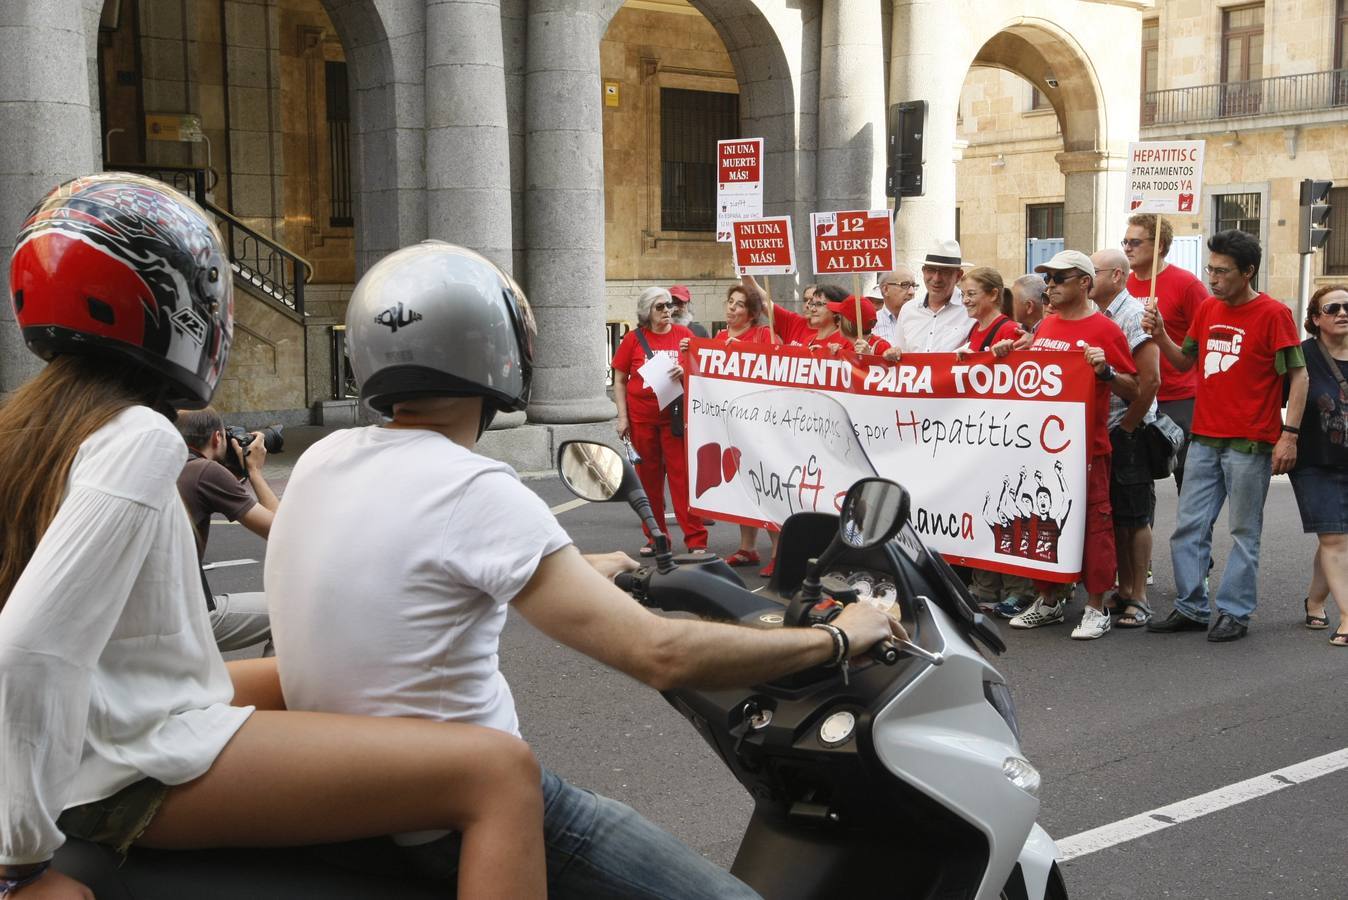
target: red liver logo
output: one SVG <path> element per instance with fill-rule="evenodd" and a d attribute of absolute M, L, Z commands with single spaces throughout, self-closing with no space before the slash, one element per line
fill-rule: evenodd
<path fill-rule="evenodd" d="M 1192 212 L 1193 208 L 1194 195 L 1191 193 L 1180 193 L 1178 200 L 1178 208 L 1180 212 Z"/>

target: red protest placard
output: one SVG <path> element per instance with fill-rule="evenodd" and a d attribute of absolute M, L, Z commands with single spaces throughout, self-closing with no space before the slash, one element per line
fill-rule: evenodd
<path fill-rule="evenodd" d="M 812 213 L 811 218 L 813 268 L 817 275 L 875 273 L 892 271 L 894 267 L 894 247 L 893 222 L 888 210 L 826 212 Z"/>
<path fill-rule="evenodd" d="M 792 274 L 796 270 L 790 217 L 769 217 L 765 218 L 736 220 L 732 223 L 734 263 L 739 274 L 766 275 Z"/>
<path fill-rule="evenodd" d="M 718 155 L 717 178 L 720 189 L 736 186 L 741 187 L 760 184 L 762 180 L 762 165 L 764 141 L 761 137 L 735 140 L 719 141 L 717 145 Z"/>

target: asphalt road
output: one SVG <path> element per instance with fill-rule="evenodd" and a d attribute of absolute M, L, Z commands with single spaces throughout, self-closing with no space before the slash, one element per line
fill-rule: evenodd
<path fill-rule="evenodd" d="M 1283 478 L 1271 486 L 1265 520 L 1260 605 L 1247 638 L 1228 645 L 1208 644 L 1201 633 L 1159 635 L 1117 630 L 1096 642 L 1073 642 L 1067 637 L 1080 612 L 1079 598 L 1069 610 L 1069 623 L 1021 633 L 1002 628 L 1010 649 L 998 662 L 1014 688 L 1028 756 L 1044 774 L 1040 823 L 1058 840 L 1348 747 L 1348 651 L 1329 646 L 1326 632 L 1303 629 L 1301 610 L 1315 538 L 1302 534 L 1290 486 Z M 513 687 L 526 737 L 545 765 L 574 782 L 627 802 L 718 863 L 730 864 L 750 811 L 748 797 L 696 735 L 654 692 L 554 642 L 512 615 L 502 640 L 502 665 Z M 1080 856 L 1063 865 L 1071 898 L 1175 898 L 1179 900 L 1252 900 L 1259 897 L 1348 899 L 1348 849 L 1343 808 L 1348 802 L 1348 769 L 1342 769 L 1175 825 L 1155 833 Z M 559 514 L 582 551 L 637 550 L 641 541 L 635 517 L 624 504 L 588 504 Z M 1167 541 L 1176 514 L 1173 486 L 1161 484 L 1159 494 L 1152 605 L 1168 611 L 1172 588 Z M 263 559 L 263 543 L 240 528 L 222 523 L 213 527 L 207 560 Z M 252 563 L 215 570 L 211 580 L 217 590 L 260 589 L 261 564 Z M 712 549 L 725 555 L 737 546 L 736 528 L 720 524 L 711 530 Z M 552 506 L 573 499 L 554 479 L 529 483 Z M 1214 540 L 1219 572 L 1228 546 L 1223 521 Z"/>

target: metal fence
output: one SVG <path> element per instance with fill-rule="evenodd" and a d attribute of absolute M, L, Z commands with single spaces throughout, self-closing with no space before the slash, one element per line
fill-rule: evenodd
<path fill-rule="evenodd" d="M 1348 106 L 1348 68 L 1311 73 L 1148 92 L 1143 97 L 1142 122 L 1144 126 L 1310 111 Z"/>

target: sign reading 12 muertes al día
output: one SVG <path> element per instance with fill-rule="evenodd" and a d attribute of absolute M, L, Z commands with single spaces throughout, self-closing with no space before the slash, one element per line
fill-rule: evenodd
<path fill-rule="evenodd" d="M 815 212 L 811 214 L 813 268 L 816 274 L 857 274 L 892 271 L 894 267 L 893 223 L 888 209 L 864 211 Z"/>
<path fill-rule="evenodd" d="M 911 522 L 927 545 L 954 563 L 1068 583 L 1080 575 L 1086 516 L 1087 431 L 1095 377 L 1079 352 L 1023 352 L 1000 359 L 981 353 L 957 362 L 954 354 L 909 354 L 896 364 L 871 356 L 820 357 L 800 348 L 693 339 L 688 374 L 687 445 L 691 506 L 696 514 L 757 526 L 776 527 L 800 510 L 836 513 L 847 490 L 857 479 L 879 475 L 902 483 L 911 494 Z"/>
<path fill-rule="evenodd" d="M 732 240 L 731 223 L 736 219 L 757 218 L 763 216 L 763 163 L 764 141 L 763 137 L 717 141 L 717 241 L 724 243 Z"/>
<path fill-rule="evenodd" d="M 1125 205 L 1130 212 L 1165 214 L 1198 214 L 1201 197 L 1205 140 L 1134 142 L 1128 146 L 1128 164 L 1125 181 L 1126 190 Z"/>
<path fill-rule="evenodd" d="M 793 274 L 796 270 L 790 217 L 769 217 L 765 218 L 738 220 L 732 223 L 734 263 L 738 274 L 763 275 Z"/>

